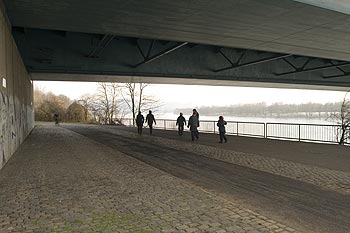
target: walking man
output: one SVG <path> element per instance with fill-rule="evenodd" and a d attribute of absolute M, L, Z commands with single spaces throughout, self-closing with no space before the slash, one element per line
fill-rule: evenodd
<path fill-rule="evenodd" d="M 150 129 L 150 134 L 152 135 L 153 123 L 153 121 L 156 126 L 156 121 L 154 117 L 154 115 L 153 115 L 151 110 L 149 110 L 149 112 L 146 117 L 146 121 Z"/>
<path fill-rule="evenodd" d="M 176 125 L 178 126 L 178 133 L 181 137 L 183 135 L 184 125 L 186 124 L 186 120 L 183 116 L 183 113 L 180 113 L 180 115 L 177 119 Z"/>
<path fill-rule="evenodd" d="M 144 122 L 144 117 L 141 113 L 141 111 L 139 111 L 137 116 L 136 118 L 136 122 L 138 129 L 138 134 L 140 135 L 142 134 L 142 130 Z"/>
<path fill-rule="evenodd" d="M 227 139 L 225 135 L 226 131 L 225 129 L 225 125 L 227 125 L 227 123 L 224 119 L 223 116 L 219 116 L 219 119 L 217 125 L 219 129 L 219 133 L 220 139 L 219 143 L 223 143 L 223 139 L 224 140 L 226 144 L 227 143 Z"/>
<path fill-rule="evenodd" d="M 199 121 L 198 119 L 197 112 L 193 111 L 193 115 L 189 118 L 188 122 L 188 126 L 186 127 L 190 127 L 191 134 L 191 138 L 193 142 L 194 141 L 195 137 L 197 141 L 199 137 L 198 129 L 197 129 L 199 126 Z"/>

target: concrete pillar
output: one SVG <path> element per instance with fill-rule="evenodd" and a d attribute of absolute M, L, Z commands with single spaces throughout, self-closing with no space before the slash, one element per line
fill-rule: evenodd
<path fill-rule="evenodd" d="M 32 83 L 24 65 L 15 43 L 10 30 L 9 23 L 5 14 L 5 10 L 3 4 L 0 4 L 0 88 L 0 170 L 10 158 L 33 128 L 34 124 L 33 99 L 33 88 Z"/>

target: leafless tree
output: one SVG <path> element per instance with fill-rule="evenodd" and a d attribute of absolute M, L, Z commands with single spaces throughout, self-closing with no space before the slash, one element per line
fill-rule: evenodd
<path fill-rule="evenodd" d="M 124 101 L 124 102 L 128 107 L 132 114 L 133 120 L 133 124 L 135 124 L 136 112 L 136 105 L 135 101 L 136 95 L 136 83 L 128 83 L 124 84 L 124 91 L 120 92 L 122 93 L 122 97 Z M 141 84 L 140 85 L 141 87 Z"/>
<path fill-rule="evenodd" d="M 115 120 L 121 122 L 121 117 L 122 119 L 124 115 L 124 111 L 121 107 L 121 103 L 124 101 L 120 98 L 121 94 L 121 91 L 120 86 L 116 83 L 98 83 L 98 91 L 96 95 L 95 102 L 95 108 L 101 112 L 102 109 L 103 115 L 103 120 L 105 124 L 114 124 Z"/>
<path fill-rule="evenodd" d="M 134 126 L 135 122 L 136 116 L 139 111 L 143 111 L 147 109 L 150 109 L 155 110 L 159 108 L 161 106 L 160 101 L 153 96 L 152 95 L 148 95 L 145 93 L 145 89 L 150 85 L 146 83 L 125 83 L 122 87 L 122 92 L 121 92 L 124 102 L 128 108 L 132 115 L 133 121 Z"/>
<path fill-rule="evenodd" d="M 91 119 L 92 117 L 93 121 L 97 122 L 96 115 L 96 110 L 94 104 L 95 100 L 93 95 L 85 94 L 86 95 L 82 95 L 78 101 L 79 105 L 80 104 L 84 107 L 85 113 L 85 119 L 89 120 L 90 119 Z"/>
<path fill-rule="evenodd" d="M 350 100 L 349 96 L 350 90 L 348 91 L 347 91 L 343 99 L 340 110 L 339 112 L 335 112 L 330 115 L 330 119 L 340 125 L 340 127 L 337 131 L 336 134 L 339 144 L 342 145 L 349 139 L 350 139 Z"/>
<path fill-rule="evenodd" d="M 79 103 L 87 109 L 86 116 L 89 120 L 88 114 L 90 114 L 95 122 L 107 124 L 121 123 L 121 125 L 127 109 L 131 112 L 133 118 L 135 122 L 137 112 L 149 109 L 155 110 L 160 107 L 159 100 L 152 96 L 145 94 L 145 89 L 150 85 L 145 83 L 127 83 L 123 84 L 111 83 L 98 83 L 97 93 L 90 95 L 85 95 L 80 97 Z"/>
<path fill-rule="evenodd" d="M 79 98 L 79 103 L 87 109 L 86 115 L 88 120 L 92 118 L 93 122 L 101 123 L 106 124 L 110 124 L 121 123 L 125 115 L 122 106 L 123 101 L 121 97 L 121 92 L 120 94 L 121 89 L 117 83 L 98 83 L 97 93 L 90 95 L 84 95 Z"/>

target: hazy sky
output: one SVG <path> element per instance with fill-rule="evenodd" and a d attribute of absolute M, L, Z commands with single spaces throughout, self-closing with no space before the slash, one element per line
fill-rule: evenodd
<path fill-rule="evenodd" d="M 269 104 L 277 102 L 290 103 L 301 103 L 314 102 L 318 103 L 335 102 L 341 101 L 344 96 L 345 92 L 290 89 L 267 88 L 263 88 L 224 86 L 209 86 L 187 85 L 176 85 L 152 84 L 147 90 L 147 94 L 151 94 L 162 100 L 163 103 L 168 106 L 169 109 L 179 107 L 190 107 L 211 106 L 215 105 L 219 106 L 249 103 L 264 102 Z M 88 82 L 66 82 L 44 81 L 37 81 L 33 84 L 38 87 L 42 88 L 46 91 L 50 91 L 56 94 L 63 94 L 73 99 L 79 99 L 80 96 L 84 94 L 97 92 L 96 91 L 97 84 Z"/>

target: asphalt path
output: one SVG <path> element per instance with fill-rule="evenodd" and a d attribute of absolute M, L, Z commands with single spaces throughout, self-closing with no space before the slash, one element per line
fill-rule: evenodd
<path fill-rule="evenodd" d="M 82 125 L 65 125 L 64 127 L 89 138 L 142 161 L 177 177 L 187 181 L 208 191 L 246 207 L 263 215 L 304 232 L 341 233 L 350 232 L 350 196 L 331 191 L 326 191 L 316 186 L 299 181 L 217 160 L 194 154 L 153 144 L 143 141 L 141 137 L 135 140 L 115 134 L 101 127 L 90 127 Z"/>

